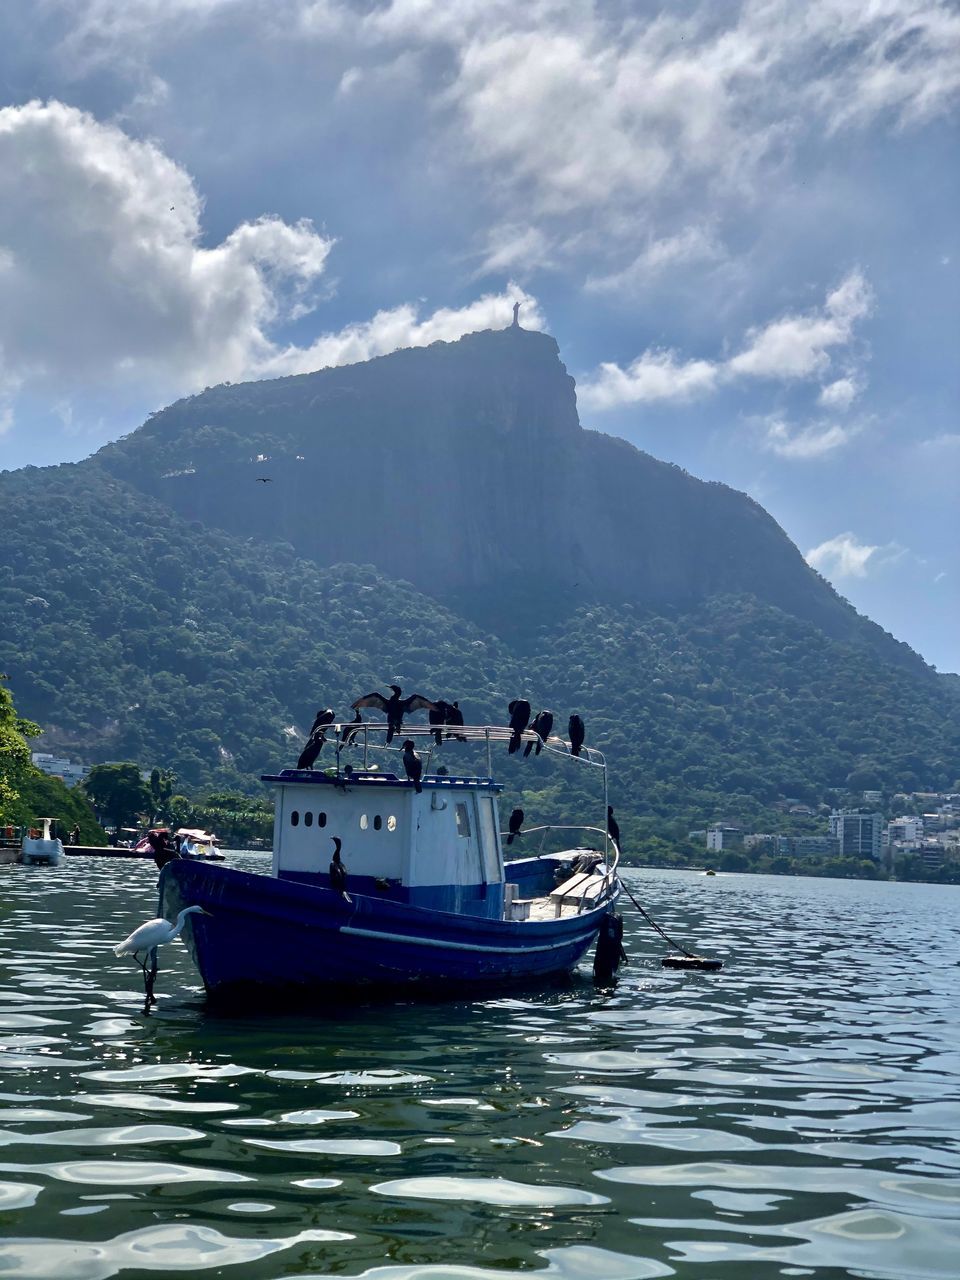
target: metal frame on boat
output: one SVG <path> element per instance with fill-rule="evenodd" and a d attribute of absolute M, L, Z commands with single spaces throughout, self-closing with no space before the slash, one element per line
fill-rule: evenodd
<path fill-rule="evenodd" d="M 186 905 L 201 905 L 208 914 L 189 916 L 183 935 L 210 995 L 290 990 L 328 996 L 356 988 L 424 987 L 454 990 L 534 979 L 573 969 L 595 939 L 618 894 L 618 851 L 606 829 L 607 771 L 603 753 L 587 747 L 576 757 L 564 741 L 524 731 L 519 742 L 600 772 L 603 785 L 603 826 L 537 827 L 522 834 L 524 844 L 540 836 L 537 853 L 504 861 L 497 802 L 502 787 L 492 779 L 492 749 L 516 735 L 501 726 L 404 725 L 398 739 L 427 740 L 419 787 L 402 774 L 378 767 L 371 757 L 398 759 L 399 747 L 386 744 L 388 724 L 332 724 L 326 732 L 336 757 L 330 771 L 289 769 L 264 777 L 276 790 L 272 876 L 254 875 L 231 868 L 173 861 L 163 869 L 160 882 L 161 913 L 171 918 Z M 485 746 L 487 776 L 429 772 L 438 732 L 444 744 Z M 334 845 L 342 846 L 348 878 L 343 890 L 332 883 L 327 868 Z M 554 852 L 543 851 L 550 832 L 586 832 L 580 843 Z"/>

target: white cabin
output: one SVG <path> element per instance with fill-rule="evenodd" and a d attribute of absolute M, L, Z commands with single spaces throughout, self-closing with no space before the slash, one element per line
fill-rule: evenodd
<path fill-rule="evenodd" d="M 335 836 L 341 841 L 341 858 L 347 873 L 347 891 L 384 896 L 393 901 L 463 914 L 497 918 L 502 917 L 504 874 L 497 799 L 500 786 L 486 778 L 424 775 L 420 793 L 409 780 L 370 769 L 335 776 L 308 770 L 286 770 L 262 779 L 276 786 L 273 876 L 328 885 Z"/>

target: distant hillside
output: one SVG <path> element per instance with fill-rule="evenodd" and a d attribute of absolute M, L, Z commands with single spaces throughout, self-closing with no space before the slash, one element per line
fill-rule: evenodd
<path fill-rule="evenodd" d="M 671 824 L 677 833 L 720 816 L 773 825 L 786 798 L 829 803 L 868 787 L 950 787 L 960 775 L 955 686 L 851 608 L 809 568 L 776 524 L 754 502 L 722 486 L 705 484 L 618 441 L 579 429 L 572 388 L 549 337 L 508 330 L 301 378 L 215 389 L 155 415 L 143 428 L 82 464 L 0 473 L 0 661 L 21 712 L 46 727 L 40 744 L 92 762 L 127 759 L 173 767 L 187 788 L 256 788 L 258 774 L 292 762 L 316 707 L 330 705 L 345 714 L 354 696 L 395 679 L 408 689 L 461 700 L 469 719 L 502 721 L 508 699 L 521 694 L 565 717 L 575 709 L 614 765 L 613 798 L 630 832 Z M 503 757 L 504 777 L 530 814 L 575 813 L 586 782 Z"/>
<path fill-rule="evenodd" d="M 531 619 L 560 617 L 572 603 L 629 601 L 653 609 L 666 605 L 686 607 L 717 594 L 751 594 L 840 638 L 858 640 L 919 671 L 924 667 L 917 655 L 855 612 L 806 562 L 778 525 L 749 497 L 719 484 L 707 484 L 619 439 L 580 429 L 573 383 L 550 336 L 513 327 L 298 377 L 215 388 L 171 405 L 130 436 L 101 450 L 95 463 L 191 520 L 258 540 L 283 540 L 316 564 L 370 563 L 495 630 L 526 630 Z"/>

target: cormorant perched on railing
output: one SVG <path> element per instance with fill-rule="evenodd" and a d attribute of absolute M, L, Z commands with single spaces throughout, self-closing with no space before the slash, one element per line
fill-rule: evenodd
<path fill-rule="evenodd" d="M 421 758 L 416 754 L 413 741 L 408 739 L 403 744 L 403 751 L 402 758 L 406 775 L 409 780 L 413 781 L 416 793 L 422 792 L 421 779 L 423 766 Z"/>
<path fill-rule="evenodd" d="M 619 826 L 615 817 L 611 806 L 607 807 L 607 831 L 619 851 L 621 846 L 621 838 Z"/>
<path fill-rule="evenodd" d="M 530 703 L 525 699 L 511 701 L 508 706 L 508 711 L 510 715 L 509 728 L 513 731 L 508 746 L 508 753 L 512 754 L 516 752 L 521 742 L 521 735 L 526 729 L 530 719 L 531 709 Z"/>
<path fill-rule="evenodd" d="M 454 701 L 448 708 L 445 720 L 446 725 L 455 727 L 464 725 L 464 718 L 459 706 L 459 701 Z M 447 737 L 462 741 L 466 741 L 465 736 L 454 733 L 448 733 Z"/>
<path fill-rule="evenodd" d="M 401 698 L 402 690 L 398 685 L 388 685 L 394 694 L 389 700 L 376 691 L 357 699 L 351 706 L 356 711 L 364 707 L 374 707 L 384 712 L 388 727 L 386 740 L 388 744 L 393 737 L 401 732 L 404 715 L 419 710 L 436 710 L 436 702 L 416 693 L 406 698 Z"/>
<path fill-rule="evenodd" d="M 518 807 L 513 810 L 509 819 L 507 845 L 512 844 L 515 837 L 521 833 L 521 829 L 524 819 L 524 811 Z"/>
<path fill-rule="evenodd" d="M 358 729 L 350 727 L 345 727 L 342 732 L 341 741 L 341 749 L 351 745 L 357 735 Z M 360 725 L 363 721 L 359 710 L 357 710 L 353 719 L 350 723 L 351 726 Z"/>
<path fill-rule="evenodd" d="M 539 735 L 540 740 L 536 744 L 536 755 L 540 755 L 543 745 L 549 736 L 553 726 L 554 718 L 552 712 L 545 710 L 541 710 L 534 719 L 530 727 L 533 731 Z M 526 758 L 535 744 L 528 742 L 524 749 L 523 754 Z"/>
<path fill-rule="evenodd" d="M 568 724 L 568 733 L 570 741 L 570 751 L 573 756 L 579 756 L 584 742 L 585 732 L 584 723 L 582 719 L 579 715 L 574 714 L 570 716 Z"/>
<path fill-rule="evenodd" d="M 453 709 L 449 703 L 442 699 L 437 699 L 434 708 L 429 711 L 428 722 L 434 726 L 442 726 L 448 723 L 447 717 Z M 437 746 L 441 746 L 443 734 L 441 728 L 435 727 L 434 740 Z"/>
<path fill-rule="evenodd" d="M 334 722 L 335 712 L 328 708 L 318 712 L 307 739 L 298 759 L 297 769 L 311 769 L 325 742 L 325 729 Z"/>

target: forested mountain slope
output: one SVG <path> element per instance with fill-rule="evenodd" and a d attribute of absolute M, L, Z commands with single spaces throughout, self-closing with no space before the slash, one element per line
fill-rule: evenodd
<path fill-rule="evenodd" d="M 867 787 L 948 787 L 960 776 L 954 687 L 853 610 L 811 571 L 771 518 L 747 498 L 657 462 L 624 443 L 579 429 L 571 385 L 550 338 L 508 331 L 315 375 L 210 392 L 158 414 L 138 432 L 81 464 L 0 473 L 0 660 L 22 713 L 45 726 L 39 745 L 88 761 L 125 760 L 174 768 L 184 788 L 256 787 L 258 774 L 292 762 L 317 707 L 329 705 L 345 716 L 356 695 L 395 680 L 409 691 L 460 699 L 469 720 L 501 722 L 513 696 L 587 719 L 588 741 L 609 752 L 614 767 L 612 799 L 628 823 L 688 828 L 719 817 L 772 825 L 784 798 L 829 802 Z M 528 787 L 527 812 L 574 812 L 587 777 L 573 782 L 540 764 L 503 758 L 507 785 Z M 329 405 L 339 400 L 346 407 L 336 428 Z"/>

